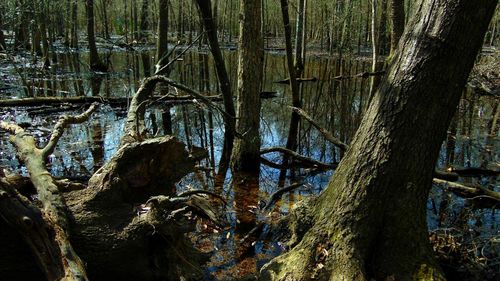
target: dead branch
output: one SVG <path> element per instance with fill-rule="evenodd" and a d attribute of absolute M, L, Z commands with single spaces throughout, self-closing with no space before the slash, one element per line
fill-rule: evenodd
<path fill-rule="evenodd" d="M 500 171 L 493 170 L 480 168 L 472 167 L 468 168 L 451 168 L 450 171 L 459 175 L 459 176 L 466 177 L 473 177 L 480 176 L 493 177 L 498 176 L 500 175 Z"/>
<path fill-rule="evenodd" d="M 93 112 L 97 109 L 97 105 L 98 104 L 94 103 L 83 113 L 79 115 L 75 116 L 63 115 L 59 120 L 54 127 L 54 128 L 49 141 L 46 146 L 42 150 L 42 157 L 43 159 L 47 158 L 50 154 L 52 154 L 59 140 L 63 134 L 65 129 L 70 125 L 75 124 L 80 124 L 87 121 L 90 117 Z"/>
<path fill-rule="evenodd" d="M 326 140 L 340 148 L 340 149 L 344 151 L 348 149 L 348 145 L 344 143 L 338 139 L 333 136 L 331 132 L 319 125 L 319 123 L 317 122 L 303 110 L 299 108 L 296 107 L 292 107 L 292 110 L 304 118 L 309 122 L 324 136 Z"/>
<path fill-rule="evenodd" d="M 288 192 L 291 192 L 300 187 L 305 186 L 303 183 L 296 183 L 285 187 L 284 187 L 276 191 L 272 194 L 271 195 L 269 200 L 264 207 L 263 210 L 266 211 L 270 209 L 283 195 L 284 194 Z"/>
<path fill-rule="evenodd" d="M 456 173 L 445 171 L 435 169 L 434 174 L 434 178 L 447 181 L 456 181 L 459 179 L 459 175 Z"/>
<path fill-rule="evenodd" d="M 121 145 L 134 141 L 141 141 L 144 137 L 145 132 L 144 115 L 147 102 L 157 84 L 160 82 L 180 90 L 203 103 L 210 108 L 214 109 L 222 113 L 224 118 L 231 119 L 231 122 L 235 122 L 234 118 L 232 117 L 216 104 L 211 101 L 211 100 L 201 93 L 190 88 L 182 84 L 172 80 L 165 76 L 161 75 L 157 75 L 144 79 L 138 91 L 137 91 L 132 99 L 126 120 L 124 137 L 122 138 Z"/>
<path fill-rule="evenodd" d="M 368 78 L 372 76 L 380 76 L 385 74 L 385 70 L 381 70 L 383 71 L 369 72 L 364 72 L 353 75 L 349 75 L 345 76 L 345 75 L 336 76 L 332 79 L 339 80 L 343 80 L 356 78 L 360 78 L 364 79 Z"/>
<path fill-rule="evenodd" d="M 274 152 L 278 152 L 286 154 L 291 157 L 296 161 L 298 161 L 307 166 L 310 166 L 323 169 L 333 169 L 337 167 L 337 163 L 332 163 L 330 164 L 321 162 L 305 156 L 301 155 L 294 151 L 281 147 L 271 147 L 267 148 L 261 149 L 260 153 L 261 155 L 270 153 Z M 266 161 L 269 162 L 271 161 Z"/>
<path fill-rule="evenodd" d="M 318 80 L 316 77 L 313 77 L 309 78 L 296 78 L 296 80 L 298 83 L 309 82 L 314 82 Z M 290 82 L 290 78 L 287 78 L 282 80 L 276 81 L 273 83 L 282 84 L 289 84 Z"/>
<path fill-rule="evenodd" d="M 441 186 L 445 189 L 450 191 L 463 198 L 469 199 L 475 201 L 476 205 L 485 208 L 497 207 L 500 203 L 500 192 L 497 192 L 478 185 L 473 186 L 452 182 L 447 181 L 434 178 L 433 183 L 439 186 Z"/>

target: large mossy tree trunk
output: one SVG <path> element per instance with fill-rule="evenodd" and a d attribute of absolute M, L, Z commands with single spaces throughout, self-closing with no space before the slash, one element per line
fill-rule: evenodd
<path fill-rule="evenodd" d="M 263 62 L 264 58 L 262 28 L 262 10 L 261 1 L 247 0 L 241 0 L 240 5 L 241 12 L 240 27 L 238 69 L 238 82 L 237 115 L 236 130 L 243 133 L 245 136 L 236 138 L 234 143 L 232 165 L 234 170 L 247 172 L 258 173 L 260 168 L 260 136 L 259 132 L 261 101 L 260 95 L 263 71 Z"/>
<path fill-rule="evenodd" d="M 346 154 L 325 190 L 310 208 L 310 227 L 292 250 L 274 259 L 262 269 L 263 280 L 308 280 L 314 276 L 322 280 L 400 280 L 441 280 L 445 278 L 433 255 L 428 239 L 426 219 L 426 205 L 436 159 L 447 128 L 455 110 L 497 2 L 493 0 L 424 0 L 419 2 L 406 34 L 401 40 L 397 51 L 380 88 L 376 93 Z"/>

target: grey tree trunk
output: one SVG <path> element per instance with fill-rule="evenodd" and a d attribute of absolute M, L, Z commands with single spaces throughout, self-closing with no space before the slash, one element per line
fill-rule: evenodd
<path fill-rule="evenodd" d="M 329 183 L 327 188 L 311 206 L 310 227 L 292 250 L 276 258 L 262 269 L 263 280 L 308 280 L 314 277 L 320 280 L 387 280 L 445 280 L 441 270 L 436 263 L 428 238 L 426 219 L 426 204 L 431 185 L 435 161 L 478 51 L 481 47 L 486 29 L 495 9 L 497 0 L 424 0 L 417 3 L 416 13 L 409 25 L 380 88 L 376 93 L 347 152 Z"/>
<path fill-rule="evenodd" d="M 234 170 L 247 172 L 258 173 L 260 168 L 260 136 L 259 131 L 261 102 L 260 95 L 263 72 L 263 61 L 264 59 L 261 10 L 262 10 L 261 1 L 249 0 L 241 0 L 240 3 L 240 29 L 239 44 L 238 77 L 237 117 L 236 130 L 242 133 L 243 137 L 236 138 L 234 144 L 232 160 L 232 166 Z"/>

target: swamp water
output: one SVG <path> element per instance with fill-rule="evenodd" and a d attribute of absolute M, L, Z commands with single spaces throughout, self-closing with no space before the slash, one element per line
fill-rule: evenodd
<path fill-rule="evenodd" d="M 18 56 L 7 61 L 0 61 L 0 95 L 2 99 L 32 96 L 100 96 L 104 99 L 111 97 L 130 97 L 138 89 L 141 78 L 152 72 L 153 50 L 144 49 L 140 52 L 113 51 L 108 57 L 111 71 L 107 73 L 89 73 L 86 69 L 87 54 L 69 51 L 56 53 L 57 62 L 48 70 L 42 70 L 27 57 Z M 262 219 L 258 209 L 278 187 L 279 170 L 262 165 L 260 178 L 256 180 L 227 180 L 222 193 L 228 198 L 227 213 L 228 227 L 219 231 L 201 227 L 198 240 L 206 250 L 216 250 L 206 270 L 207 278 L 223 279 L 255 273 L 267 260 L 285 250 L 282 243 L 265 238 L 268 231 L 266 227 L 259 238 L 249 243 L 240 241 Z M 307 58 L 304 77 L 315 77 L 318 81 L 301 83 L 303 109 L 345 143 L 349 143 L 359 123 L 369 95 L 369 79 L 356 79 L 335 80 L 334 76 L 348 76 L 367 71 L 371 64 L 368 58 L 358 57 L 343 59 L 311 55 Z M 498 129 L 491 125 L 498 99 L 465 92 L 442 148 L 437 165 L 443 169 L 450 167 L 477 167 L 497 169 L 500 161 Z M 49 163 L 53 175 L 81 179 L 87 178 L 113 155 L 117 148 L 124 128 L 125 106 L 117 107 L 102 103 L 97 113 L 86 123 L 69 128 L 61 139 Z M 189 146 L 205 147 L 209 152 L 209 158 L 201 163 L 208 171 L 187 177 L 178 184 L 179 191 L 189 188 L 213 188 L 213 178 L 210 171 L 219 158 L 223 139 L 222 120 L 219 114 L 194 101 L 182 104 L 156 104 L 151 106 L 146 113 L 148 127 L 155 136 L 170 131 Z M 428 222 L 430 231 L 451 233 L 463 238 L 464 243 L 476 243 L 480 248 L 473 255 L 488 257 L 498 255 L 500 228 L 498 223 L 500 215 L 492 209 L 477 210 L 465 201 L 436 187 L 432 190 L 428 205 Z M 273 83 L 287 77 L 285 56 L 279 52 L 266 52 L 263 91 L 277 92 L 277 97 L 262 100 L 261 134 L 263 147 L 285 146 L 291 113 L 291 96 L 287 85 Z M 170 77 L 201 92 L 218 93 L 217 78 L 208 49 L 191 50 L 172 66 Z M 36 136 L 41 144 L 45 143 L 59 115 L 52 106 L 2 108 L 2 119 L 23 124 Z M 332 172 L 315 170 L 311 168 L 297 168 L 292 171 L 284 185 L 300 182 L 304 183 L 304 187 L 284 196 L 274 209 L 285 215 L 296 201 L 306 196 L 318 194 L 327 184 Z M 301 122 L 298 149 L 299 154 L 327 163 L 337 163 L 341 157 L 341 152 L 329 143 L 308 122 Z M 0 132 L 0 166 L 25 174 L 25 169 L 18 162 L 13 148 L 4 132 Z M 236 89 L 237 51 L 226 51 L 224 54 L 233 89 Z M 490 185 L 498 189 L 498 179 L 490 177 L 464 178 L 464 183 Z M 87 106 L 75 105 L 63 105 L 55 109 L 69 113 L 80 112 Z M 265 154 L 266 159 L 281 164 L 280 154 Z"/>

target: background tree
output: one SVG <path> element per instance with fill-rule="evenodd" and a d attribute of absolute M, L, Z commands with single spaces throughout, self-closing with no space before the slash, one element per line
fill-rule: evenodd
<path fill-rule="evenodd" d="M 225 128 L 224 133 L 224 142 L 219 164 L 219 168 L 216 179 L 216 186 L 220 186 L 224 182 L 226 174 L 230 164 L 235 134 L 235 110 L 229 77 L 227 73 L 223 56 L 218 42 L 217 27 L 213 17 L 211 1 L 203 0 L 196 0 L 205 30 L 213 58 L 218 79 L 220 84 L 220 88 L 223 98 L 225 114 L 223 116 Z"/>
<path fill-rule="evenodd" d="M 101 62 L 97 49 L 95 38 L 94 25 L 94 0 L 86 0 L 86 12 L 87 32 L 87 36 L 89 52 L 89 62 L 91 70 L 96 71 L 106 71 L 107 67 Z"/>
<path fill-rule="evenodd" d="M 393 54 L 397 47 L 399 41 L 403 33 L 405 25 L 405 19 L 404 0 L 390 0 L 390 9 L 391 31 L 391 36 L 390 53 Z"/>
<path fill-rule="evenodd" d="M 290 251 L 272 260 L 262 271 L 264 279 L 281 280 L 305 280 L 315 277 L 321 280 L 384 280 L 388 278 L 399 280 L 443 280 L 442 271 L 434 259 L 434 254 L 429 243 L 426 220 L 426 206 L 436 159 L 447 129 L 455 110 L 496 5 L 496 0 L 471 1 L 467 0 L 423 0 L 418 3 L 416 11 L 385 78 L 368 109 L 350 147 L 325 190 L 311 207 L 309 222 L 311 226 L 304 235 L 299 244 Z M 298 224 L 302 227 L 305 222 L 299 220 Z"/>
<path fill-rule="evenodd" d="M 239 47 L 238 70 L 238 85 L 236 130 L 242 133 L 243 137 L 237 137 L 234 143 L 232 165 L 235 170 L 258 173 L 260 169 L 260 135 L 259 131 L 261 103 L 260 94 L 262 81 L 264 56 L 262 30 L 262 12 L 261 1 L 249 0 L 240 0 L 240 26 Z"/>
<path fill-rule="evenodd" d="M 168 69 L 161 70 L 168 62 L 168 28 L 169 18 L 168 16 L 169 12 L 168 8 L 169 2 L 168 0 L 158 0 L 158 4 L 159 14 L 157 31 L 158 33 L 156 55 L 157 58 L 156 71 L 157 74 L 163 74 L 168 73 Z"/>

